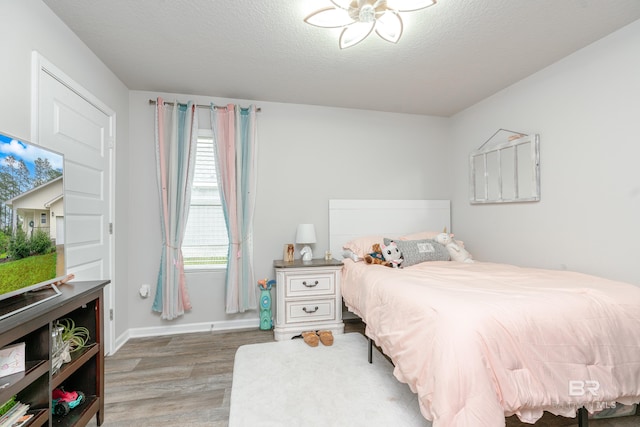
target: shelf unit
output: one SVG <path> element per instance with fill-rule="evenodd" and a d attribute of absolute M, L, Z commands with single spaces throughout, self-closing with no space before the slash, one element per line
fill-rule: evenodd
<path fill-rule="evenodd" d="M 19 401 L 30 405 L 29 413 L 35 414 L 27 427 L 52 426 L 85 426 L 95 415 L 97 425 L 101 425 L 104 419 L 104 351 L 102 342 L 103 332 L 103 288 L 110 281 L 88 281 L 84 282 L 71 282 L 60 287 L 61 295 L 8 317 L 0 321 L 0 348 L 14 343 L 25 342 L 25 371 L 0 378 L 0 405 L 15 395 Z M 72 360 L 61 367 L 56 373 L 52 373 L 52 331 L 57 319 L 70 318 L 78 325 L 87 327 L 90 332 L 90 341 L 87 347 L 72 354 Z M 85 393 L 86 401 L 65 416 L 59 417 L 52 414 L 51 399 L 52 390 L 63 385 L 67 391 L 80 390 Z"/>

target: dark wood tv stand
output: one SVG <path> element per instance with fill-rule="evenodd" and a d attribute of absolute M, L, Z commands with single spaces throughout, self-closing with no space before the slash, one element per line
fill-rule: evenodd
<path fill-rule="evenodd" d="M 0 321 L 0 348 L 15 343 L 25 342 L 25 371 L 0 378 L 0 405 L 7 401 L 13 396 L 17 396 L 17 400 L 30 405 L 29 413 L 35 414 L 27 426 L 32 427 L 59 425 L 64 426 L 84 426 L 96 415 L 97 426 L 102 424 L 104 419 L 104 351 L 102 339 L 103 335 L 103 288 L 110 281 L 77 281 L 60 286 L 61 295 L 8 317 Z M 87 327 L 90 332 L 90 346 L 72 354 L 72 360 L 61 367 L 56 374 L 52 373 L 52 330 L 56 320 L 69 317 L 78 325 Z M 61 417 L 52 414 L 51 391 L 61 385 L 68 391 L 81 390 L 86 396 L 86 401 L 70 411 L 68 415 Z"/>

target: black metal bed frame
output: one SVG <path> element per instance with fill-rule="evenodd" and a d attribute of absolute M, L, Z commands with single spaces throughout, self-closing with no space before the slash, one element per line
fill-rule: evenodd
<path fill-rule="evenodd" d="M 578 427 L 588 427 L 588 411 L 583 407 L 578 409 L 577 413 Z M 368 342 L 368 361 L 371 365 L 373 362 L 373 340 L 367 336 Z"/>

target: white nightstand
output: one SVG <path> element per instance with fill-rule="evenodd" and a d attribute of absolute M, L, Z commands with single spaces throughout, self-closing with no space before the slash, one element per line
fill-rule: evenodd
<path fill-rule="evenodd" d="M 279 260 L 273 261 L 276 274 L 276 319 L 274 331 L 274 336 L 277 341 L 289 339 L 305 331 L 320 330 L 330 330 L 335 334 L 342 334 L 344 330 L 344 324 L 342 320 L 342 300 L 340 288 L 342 262 L 337 260 L 314 259 L 308 262 L 297 260 L 290 262 Z"/>

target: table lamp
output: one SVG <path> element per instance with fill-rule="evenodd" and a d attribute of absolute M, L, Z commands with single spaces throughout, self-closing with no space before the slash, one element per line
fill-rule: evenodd
<path fill-rule="evenodd" d="M 306 245 L 301 249 L 300 253 L 303 261 L 312 261 L 312 251 L 309 245 L 316 242 L 316 238 L 315 229 L 313 224 L 299 224 L 297 228 L 296 239 L 296 243 L 299 244 Z"/>

